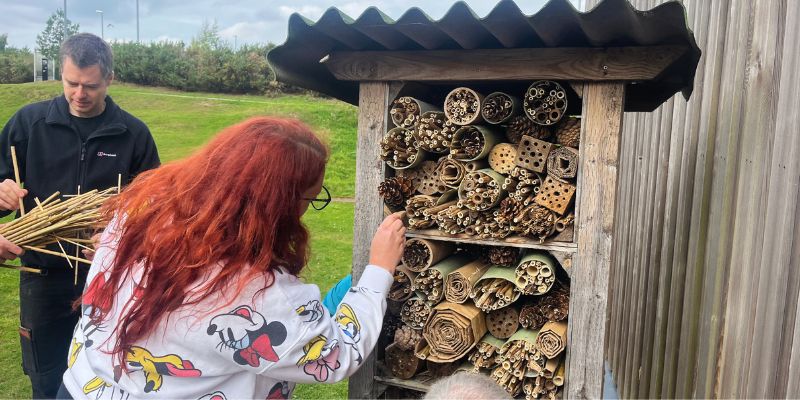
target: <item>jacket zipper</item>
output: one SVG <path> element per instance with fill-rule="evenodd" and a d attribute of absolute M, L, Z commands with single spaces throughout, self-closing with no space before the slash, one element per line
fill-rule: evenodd
<path fill-rule="evenodd" d="M 80 155 L 79 170 L 78 185 L 82 188 L 81 190 L 83 193 L 86 189 L 84 179 L 85 181 L 86 167 L 86 155 L 87 143 L 88 139 L 81 141 L 81 150 Z"/>

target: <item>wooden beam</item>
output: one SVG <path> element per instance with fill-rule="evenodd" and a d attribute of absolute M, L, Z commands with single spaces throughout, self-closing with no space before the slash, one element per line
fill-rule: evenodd
<path fill-rule="evenodd" d="M 385 165 L 379 155 L 379 143 L 389 125 L 387 110 L 390 102 L 398 92 L 398 85 L 385 82 L 364 82 L 360 84 L 356 163 L 355 224 L 353 240 L 353 250 L 352 269 L 353 281 L 357 282 L 369 260 L 369 253 L 372 236 L 383 219 L 383 202 L 377 191 L 377 187 L 385 174 Z M 349 399 L 366 399 L 377 398 L 377 389 L 373 379 L 375 375 L 375 350 L 363 362 L 362 367 L 349 379 Z"/>
<path fill-rule="evenodd" d="M 568 375 L 564 398 L 602 398 L 607 309 L 608 281 L 611 261 L 620 141 L 624 106 L 624 84 L 620 82 L 586 84 L 583 101 L 583 117 L 580 152 L 580 192 L 576 206 L 576 222 L 578 250 L 572 270 L 571 298 L 568 339 L 567 371 Z"/>
<path fill-rule="evenodd" d="M 651 80 L 659 76 L 663 71 L 689 49 L 682 46 L 651 46 L 647 47 L 492 49 L 469 50 L 391 51 L 334 52 L 322 60 L 337 79 L 348 81 L 367 81 L 384 80 L 407 81 L 438 81 L 524 80 L 541 79 L 594 81 L 636 81 Z"/>

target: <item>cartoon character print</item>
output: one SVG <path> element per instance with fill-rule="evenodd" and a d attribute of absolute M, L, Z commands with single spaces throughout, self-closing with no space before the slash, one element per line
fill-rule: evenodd
<path fill-rule="evenodd" d="M 112 306 L 112 298 L 99 298 L 97 291 L 107 283 L 105 274 L 101 272 L 96 275 L 89 284 L 83 294 L 81 300 L 82 317 L 80 321 L 80 326 L 85 339 L 84 344 L 86 348 L 91 348 L 95 342 L 90 337 L 96 332 L 102 332 L 105 326 L 100 318 L 92 315 L 93 310 L 98 309 L 106 316 Z M 142 297 L 143 289 L 138 283 L 135 283 L 135 287 L 133 295 L 133 299 L 139 299 Z"/>
<path fill-rule="evenodd" d="M 200 400 L 227 400 L 227 399 L 224 393 L 220 391 L 215 391 L 215 392 L 208 394 L 205 395 L 197 399 Z"/>
<path fill-rule="evenodd" d="M 360 341 L 361 325 L 354 311 L 350 305 L 343 302 L 337 311 L 335 318 L 336 321 L 345 335 L 344 342 L 352 347 L 352 349 L 356 352 L 357 356 L 356 362 L 360 365 L 364 359 L 357 348 L 357 343 Z"/>
<path fill-rule="evenodd" d="M 112 388 L 111 395 L 111 399 L 127 400 L 130 395 L 123 390 L 115 387 L 111 384 L 104 381 L 102 378 L 96 376 L 89 381 L 82 387 L 83 393 L 87 395 L 95 392 L 95 399 L 100 399 L 108 388 Z M 114 378 L 115 382 L 119 382 L 122 372 L 121 366 L 114 366 Z"/>
<path fill-rule="evenodd" d="M 252 367 L 259 367 L 261 359 L 272 362 L 277 362 L 279 358 L 273 347 L 283 343 L 287 335 L 287 330 L 281 322 L 275 321 L 268 323 L 263 315 L 244 305 L 236 308 L 228 313 L 218 315 L 212 318 L 207 331 L 208 335 L 218 335 L 220 339 L 219 348 L 227 347 L 235 350 L 233 358 L 239 365 L 248 365 Z"/>
<path fill-rule="evenodd" d="M 322 304 L 317 300 L 311 300 L 306 304 L 299 307 L 294 310 L 299 316 L 308 318 L 308 320 L 303 321 L 307 323 L 317 321 L 321 319 L 325 311 Z"/>
<path fill-rule="evenodd" d="M 286 400 L 290 398 L 291 393 L 291 389 L 288 382 L 284 381 L 280 381 L 275 384 L 270 390 L 266 398 L 268 400 Z"/>
<path fill-rule="evenodd" d="M 143 371 L 145 379 L 144 393 L 160 390 L 162 386 L 164 376 L 187 377 L 199 377 L 203 373 L 198 369 L 196 369 L 191 361 L 182 359 L 179 355 L 169 354 L 162 356 L 156 356 L 146 349 L 138 346 L 132 346 L 131 350 L 126 355 L 126 361 L 129 371 Z"/>
<path fill-rule="evenodd" d="M 330 343 L 324 335 L 318 335 L 306 344 L 303 348 L 304 355 L 298 360 L 296 364 L 303 367 L 304 373 L 314 377 L 316 381 L 323 382 L 328 379 L 330 372 L 337 370 L 341 365 L 338 360 L 340 349 L 338 341 L 334 339 Z"/>
<path fill-rule="evenodd" d="M 68 357 L 68 368 L 72 368 L 75 363 L 80 352 L 83 348 L 84 344 L 79 342 L 73 337 Z"/>
<path fill-rule="evenodd" d="M 86 288 L 81 299 L 82 310 L 81 327 L 85 339 L 84 343 L 85 347 L 90 348 L 93 344 L 91 337 L 96 331 L 103 331 L 104 327 L 100 318 L 91 316 L 94 309 L 98 309 L 105 314 L 110 310 L 112 303 L 111 298 L 100 298 L 97 294 L 98 290 L 107 283 L 104 273 L 98 273 Z"/>

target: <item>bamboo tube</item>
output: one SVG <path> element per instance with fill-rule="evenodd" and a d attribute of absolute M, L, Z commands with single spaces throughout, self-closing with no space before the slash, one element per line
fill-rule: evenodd
<path fill-rule="evenodd" d="M 490 267 L 483 275 L 473 287 L 470 293 L 470 297 L 474 300 L 475 305 L 484 311 L 487 312 L 499 309 L 509 305 L 518 299 L 521 294 L 515 288 L 514 281 L 514 271 L 508 268 L 496 267 Z"/>
<path fill-rule="evenodd" d="M 567 99 L 566 92 L 561 85 L 553 81 L 542 80 L 534 82 L 531 84 L 526 92 L 523 104 L 523 108 L 526 116 L 534 122 L 541 125 L 552 125 L 556 123 L 565 115 L 567 107 Z"/>
<path fill-rule="evenodd" d="M 565 362 L 562 361 L 559 365 L 553 378 L 553 383 L 557 386 L 563 386 L 565 382 Z"/>
<path fill-rule="evenodd" d="M 542 295 L 548 292 L 552 287 L 556 280 L 556 269 L 560 267 L 558 263 L 549 253 L 542 251 L 536 251 L 524 256 L 515 269 L 515 273 L 516 277 L 515 282 L 517 288 L 522 294 L 529 295 Z"/>
<path fill-rule="evenodd" d="M 453 90 L 446 96 L 444 104 L 444 110 L 446 117 L 456 125 L 465 125 L 478 123 L 482 122 L 481 110 L 481 106 L 484 96 L 474 90 L 464 87 L 460 87 Z"/>
<path fill-rule="evenodd" d="M 435 362 L 452 362 L 466 355 L 486 333 L 485 315 L 476 306 L 469 304 L 459 304 L 444 302 L 433 308 L 423 331 L 423 336 L 431 349 L 428 359 Z"/>
<path fill-rule="evenodd" d="M 433 226 L 435 222 L 432 218 L 426 217 L 423 213 L 425 210 L 434 206 L 437 200 L 435 197 L 426 195 L 416 195 L 407 200 L 406 207 L 406 214 L 408 218 L 408 227 L 411 229 L 416 230 L 429 228 Z"/>
<path fill-rule="evenodd" d="M 402 259 L 402 263 L 412 272 L 420 272 L 439 262 L 452 254 L 455 250 L 455 246 L 451 242 L 436 241 L 418 238 L 407 239 L 405 244 Z"/>
<path fill-rule="evenodd" d="M 521 103 L 519 98 L 500 92 L 495 92 L 487 95 L 482 104 L 481 114 L 484 120 L 491 124 L 501 124 L 505 123 L 521 112 Z"/>
<path fill-rule="evenodd" d="M 458 190 L 458 195 L 459 199 L 466 208 L 476 211 L 486 211 L 497 205 L 506 196 L 506 191 L 502 189 L 502 185 L 505 180 L 503 176 L 491 169 L 483 169 L 481 170 L 468 173 L 462 181 Z"/>
<path fill-rule="evenodd" d="M 445 278 L 452 272 L 470 262 L 470 258 L 462 254 L 456 254 L 446 258 L 434 265 L 421 271 L 414 280 L 414 290 L 417 291 L 428 304 L 433 305 L 439 302 L 444 298 L 445 292 Z"/>
<path fill-rule="evenodd" d="M 450 156 L 454 159 L 464 161 L 474 161 L 486 158 L 494 146 L 502 141 L 502 135 L 496 129 L 484 126 L 468 125 L 460 128 L 455 132 L 450 148 Z"/>
<path fill-rule="evenodd" d="M 10 149 L 12 157 L 12 161 L 15 178 L 16 183 L 18 187 L 22 188 L 21 182 L 20 175 L 15 148 L 15 146 L 10 146 Z M 20 196 L 19 201 L 19 207 L 21 215 L 24 216 L 26 213 L 24 206 L 23 200 Z"/>
<path fill-rule="evenodd" d="M 380 142 L 380 155 L 382 160 L 386 162 L 389 167 L 400 170 L 410 168 L 414 168 L 424 161 L 425 157 L 425 152 L 418 148 L 413 138 L 412 131 L 404 128 L 397 127 L 388 131 Z"/>
<path fill-rule="evenodd" d="M 458 127 L 452 121 L 448 120 L 443 112 L 434 111 L 430 111 L 422 114 L 414 132 L 414 137 L 419 147 L 424 150 L 433 153 L 448 153 L 454 134 Z"/>
<path fill-rule="evenodd" d="M 402 306 L 400 316 L 402 321 L 406 324 L 415 329 L 422 329 L 431 312 L 431 307 L 420 297 L 415 295 L 408 299 Z"/>
<path fill-rule="evenodd" d="M 499 348 L 503 345 L 503 341 L 487 333 L 477 345 L 475 351 L 468 356 L 468 361 L 473 364 L 474 370 L 495 368 L 498 364 L 499 354 Z"/>
<path fill-rule="evenodd" d="M 40 269 L 34 268 L 29 267 L 12 265 L 6 264 L 0 264 L 0 267 L 4 268 L 33 273 L 41 274 L 44 272 Z"/>
<path fill-rule="evenodd" d="M 413 279 L 415 274 L 402 266 L 396 268 L 393 278 L 393 282 L 390 288 L 387 298 L 390 300 L 397 302 L 404 302 L 413 295 Z"/>
<path fill-rule="evenodd" d="M 391 120 L 395 126 L 403 128 L 409 128 L 416 127 L 421 115 L 426 112 L 437 109 L 437 107 L 428 103 L 422 101 L 409 96 L 405 96 L 394 100 L 390 107 L 390 116 Z"/>

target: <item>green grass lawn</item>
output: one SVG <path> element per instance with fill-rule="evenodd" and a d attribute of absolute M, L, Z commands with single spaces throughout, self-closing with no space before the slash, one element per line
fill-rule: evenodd
<path fill-rule="evenodd" d="M 354 192 L 356 125 L 356 108 L 338 101 L 306 96 L 286 96 L 274 98 L 179 92 L 170 90 L 121 84 L 113 84 L 108 92 L 120 106 L 145 122 L 151 129 L 164 163 L 188 155 L 224 127 L 256 115 L 292 116 L 304 121 L 324 137 L 331 147 L 331 158 L 326 173 L 325 182 L 333 197 L 352 197 Z M 309 210 L 304 219 L 312 235 L 312 258 L 303 275 L 306 281 L 317 284 L 323 293 L 350 271 L 353 230 L 353 204 L 335 202 L 322 211 Z M 31 398 L 30 383 L 22 371 L 17 328 L 19 324 L 18 275 L 16 271 L 1 269 L 0 274 L 0 375 L 0 398 Z M 0 120 L 3 125 L 22 105 L 51 98 L 62 92 L 60 83 L 50 82 L 13 85 L 0 85 Z M 332 385 L 298 385 L 294 398 L 301 399 L 347 399 L 347 382 Z"/>

